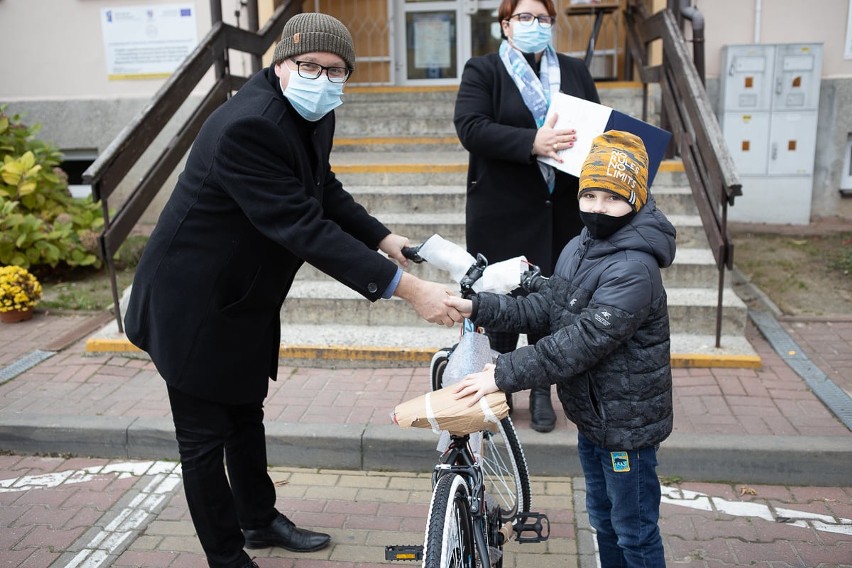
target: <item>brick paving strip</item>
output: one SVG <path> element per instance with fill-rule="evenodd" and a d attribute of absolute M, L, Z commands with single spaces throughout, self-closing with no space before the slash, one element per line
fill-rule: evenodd
<path fill-rule="evenodd" d="M 0 456 L 0 565 L 32 568 L 87 567 L 181 568 L 206 566 L 191 524 L 174 462 L 119 462 L 95 459 Z M 707 568 L 717 565 L 771 567 L 783 565 L 837 568 L 852 566 L 852 489 L 686 483 L 665 486 L 661 523 L 667 559 L 676 565 Z M 430 473 L 417 473 L 310 469 L 274 467 L 269 470 L 277 488 L 278 506 L 300 525 L 331 533 L 333 546 L 315 553 L 298 554 L 279 549 L 250 550 L 262 568 L 274 566 L 289 568 L 368 568 L 389 565 L 382 556 L 386 544 L 421 544 L 431 491 Z M 552 538 L 546 543 L 521 545 L 513 542 L 505 546 L 505 568 L 595 568 L 594 540 L 585 515 L 583 478 L 533 477 L 533 507 L 549 514 Z"/>
<path fill-rule="evenodd" d="M 15 350 L 10 350 L 15 359 L 10 361 L 9 353 L 0 352 L 0 384 L 14 378 L 35 366 L 100 328 L 113 318 L 109 312 L 102 312 L 88 317 L 58 318 L 47 318 L 53 325 L 46 329 L 44 325 L 31 326 L 28 334 L 14 338 Z M 34 345 L 44 345 L 27 352 L 21 350 Z M 10 346 L 14 342 L 5 337 Z M 22 329 L 22 325 L 12 329 Z M 72 321 L 74 326 L 68 327 Z"/>

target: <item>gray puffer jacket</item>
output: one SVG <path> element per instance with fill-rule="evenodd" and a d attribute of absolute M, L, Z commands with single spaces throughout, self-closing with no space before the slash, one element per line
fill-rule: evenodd
<path fill-rule="evenodd" d="M 491 329 L 527 333 L 550 334 L 533 346 L 523 347 L 497 358 L 495 374 L 497 386 L 506 393 L 554 383 L 567 416 L 585 436 L 601 447 L 613 450 L 640 449 L 658 444 L 671 433 L 673 424 L 670 335 L 666 296 L 659 268 L 671 265 L 675 254 L 675 230 L 650 197 L 648 202 L 627 225 L 605 240 L 592 239 L 586 229 L 566 246 L 558 261 L 555 273 L 539 292 L 518 298 L 484 293 L 474 296 L 474 323 Z"/>

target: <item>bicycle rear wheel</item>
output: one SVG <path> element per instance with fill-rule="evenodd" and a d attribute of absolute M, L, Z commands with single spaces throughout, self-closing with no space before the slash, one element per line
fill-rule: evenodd
<path fill-rule="evenodd" d="M 512 520 L 520 512 L 530 512 L 531 494 L 529 474 L 523 450 L 510 417 L 507 416 L 500 421 L 498 432 L 483 431 L 481 451 L 481 459 L 484 476 L 486 493 L 493 497 L 499 507 L 503 521 Z"/>
<path fill-rule="evenodd" d="M 463 478 L 456 474 L 445 474 L 439 478 L 434 488 L 428 516 L 424 545 L 423 560 L 423 568 L 475 568 L 474 526 L 468 499 L 468 488 Z"/>

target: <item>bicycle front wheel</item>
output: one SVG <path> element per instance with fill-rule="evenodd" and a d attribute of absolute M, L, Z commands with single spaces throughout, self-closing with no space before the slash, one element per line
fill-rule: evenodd
<path fill-rule="evenodd" d="M 520 512 L 529 512 L 531 504 L 531 495 L 529 473 L 523 450 L 510 417 L 507 416 L 500 421 L 498 432 L 483 431 L 481 451 L 481 460 L 484 476 L 486 493 L 493 497 L 499 507 L 503 522 L 511 520 Z"/>
<path fill-rule="evenodd" d="M 434 489 L 430 506 L 424 543 L 423 568 L 475 568 L 473 521 L 468 498 L 469 490 L 463 478 L 456 474 L 444 474 L 438 480 Z"/>

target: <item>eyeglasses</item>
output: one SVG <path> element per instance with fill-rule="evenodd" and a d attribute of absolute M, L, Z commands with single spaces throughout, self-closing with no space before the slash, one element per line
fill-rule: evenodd
<path fill-rule="evenodd" d="M 538 21 L 539 25 L 544 28 L 550 28 L 555 22 L 555 17 L 547 15 L 536 16 L 530 13 L 519 13 L 513 15 L 508 18 L 510 20 L 516 18 L 522 26 L 528 26 L 532 25 L 533 21 Z"/>
<path fill-rule="evenodd" d="M 333 83 L 343 83 L 347 81 L 351 73 L 351 69 L 344 67 L 328 67 L 312 62 L 292 60 L 297 66 L 297 71 L 300 76 L 307 79 L 318 79 L 324 70 L 328 80 Z"/>

